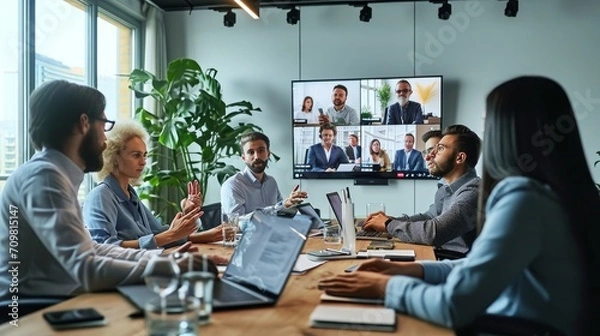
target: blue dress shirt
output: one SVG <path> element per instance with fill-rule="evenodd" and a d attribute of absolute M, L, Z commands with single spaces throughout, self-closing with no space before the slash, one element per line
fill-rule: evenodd
<path fill-rule="evenodd" d="M 235 212 L 242 216 L 252 212 L 257 209 L 262 209 L 272 207 L 276 210 L 283 208 L 282 197 L 275 179 L 265 173 L 264 178 L 262 182 L 257 179 L 247 167 L 241 172 L 238 172 L 223 183 L 221 190 L 222 213 L 231 213 Z"/>
<path fill-rule="evenodd" d="M 576 322 L 583 300 L 583 268 L 572 232 L 569 228 L 569 218 L 558 197 L 550 188 L 534 180 L 523 177 L 509 177 L 498 183 L 490 195 L 486 207 L 487 220 L 483 229 L 466 258 L 439 262 L 423 262 L 424 280 L 402 276 L 393 276 L 387 284 L 385 302 L 386 306 L 447 327 L 462 326 L 471 322 L 480 314 L 485 313 L 525 318 L 544 322 L 569 334 L 575 334 Z"/>

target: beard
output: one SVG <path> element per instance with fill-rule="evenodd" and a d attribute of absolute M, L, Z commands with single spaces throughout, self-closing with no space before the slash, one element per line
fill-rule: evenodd
<path fill-rule="evenodd" d="M 84 173 L 98 171 L 102 168 L 103 164 L 103 160 L 102 153 L 106 147 L 105 142 L 101 145 L 97 144 L 98 138 L 97 133 L 94 128 L 90 128 L 90 130 L 84 137 L 79 149 L 79 155 L 85 161 L 85 166 Z"/>
<path fill-rule="evenodd" d="M 267 162 L 260 159 L 257 159 L 251 163 L 246 163 L 246 165 L 252 172 L 256 174 L 260 174 L 264 172 L 267 166 Z"/>
<path fill-rule="evenodd" d="M 409 99 L 408 97 L 400 96 L 401 97 L 397 97 L 399 98 L 397 99 L 401 106 L 402 105 L 406 105 L 404 104 L 408 103 Z"/>
<path fill-rule="evenodd" d="M 343 106 L 345 102 L 340 99 L 334 99 L 333 102 L 334 106 L 339 107 Z"/>
<path fill-rule="evenodd" d="M 442 162 L 432 161 L 432 167 L 428 167 L 429 169 L 430 174 L 437 177 L 443 177 L 453 170 L 454 166 L 454 161 L 450 160 L 449 160 Z"/>

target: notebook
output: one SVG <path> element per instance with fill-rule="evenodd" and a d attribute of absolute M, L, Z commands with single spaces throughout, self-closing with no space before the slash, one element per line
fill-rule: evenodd
<path fill-rule="evenodd" d="M 316 307 L 311 314 L 309 319 L 311 327 L 319 328 L 336 329 L 370 330 L 377 331 L 385 331 L 392 332 L 396 330 L 396 315 L 393 309 L 386 308 L 354 307 L 331 305 L 321 305 Z"/>
<path fill-rule="evenodd" d="M 359 229 L 356 234 L 356 239 L 365 240 L 387 240 L 393 238 L 386 232 L 381 232 L 373 230 L 365 230 Z M 341 223 L 342 217 L 342 202 L 340 197 L 337 192 L 331 192 L 326 194 L 328 200 L 335 216 L 338 222 Z M 354 225 L 362 226 L 364 223 L 364 221 L 357 223 Z"/>
<path fill-rule="evenodd" d="M 293 218 L 270 216 L 258 209 L 251 217 L 239 243 L 234 252 L 227 267 L 220 280 L 215 282 L 213 300 L 213 310 L 220 310 L 275 305 L 282 293 L 305 242 L 312 223 L 310 219 L 303 215 L 298 215 Z M 118 291 L 139 308 L 143 309 L 147 301 L 156 295 L 147 288 L 145 284 L 129 286 L 117 286 Z"/>

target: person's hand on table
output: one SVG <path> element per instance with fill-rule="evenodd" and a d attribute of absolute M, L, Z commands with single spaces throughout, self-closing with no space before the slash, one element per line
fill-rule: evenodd
<path fill-rule="evenodd" d="M 355 272 L 338 275 L 321 280 L 318 284 L 318 288 L 325 291 L 329 295 L 366 298 L 384 298 L 387 283 L 392 276 L 379 273 L 354 271 Z"/>
<path fill-rule="evenodd" d="M 385 232 L 386 230 L 385 223 L 389 218 L 390 217 L 386 216 L 384 212 L 380 211 L 370 214 L 365 221 L 363 227 L 366 230 L 373 230 L 381 232 Z"/>

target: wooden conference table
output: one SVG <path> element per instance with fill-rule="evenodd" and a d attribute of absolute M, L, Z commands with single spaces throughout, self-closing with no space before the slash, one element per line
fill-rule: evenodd
<path fill-rule="evenodd" d="M 291 275 L 284 291 L 277 304 L 273 307 L 247 309 L 213 312 L 210 324 L 199 328 L 200 335 L 271 335 L 384 335 L 390 333 L 366 331 L 319 329 L 309 327 L 309 317 L 314 308 L 319 304 L 322 291 L 317 289 L 318 280 L 343 272 L 347 267 L 357 263 L 357 260 L 333 260 L 319 266 L 301 275 Z M 88 336 L 99 335 L 147 335 L 143 318 L 132 319 L 127 316 L 137 309 L 117 292 L 83 294 L 61 303 L 20 318 L 18 328 L 6 323 L 0 326 L 0 335 L 84 335 Z M 42 318 L 43 311 L 93 307 L 106 317 L 107 325 L 99 327 L 56 332 Z M 398 314 L 396 335 L 455 335 L 452 330 L 443 328 L 406 315 Z M 396 242 L 396 249 L 414 249 L 417 260 L 434 260 L 434 254 L 431 247 Z M 210 254 L 231 255 L 233 249 L 211 244 L 198 244 L 199 251 Z M 325 248 L 321 238 L 309 238 L 303 252 Z M 367 248 L 368 240 L 357 240 L 357 249 Z"/>

